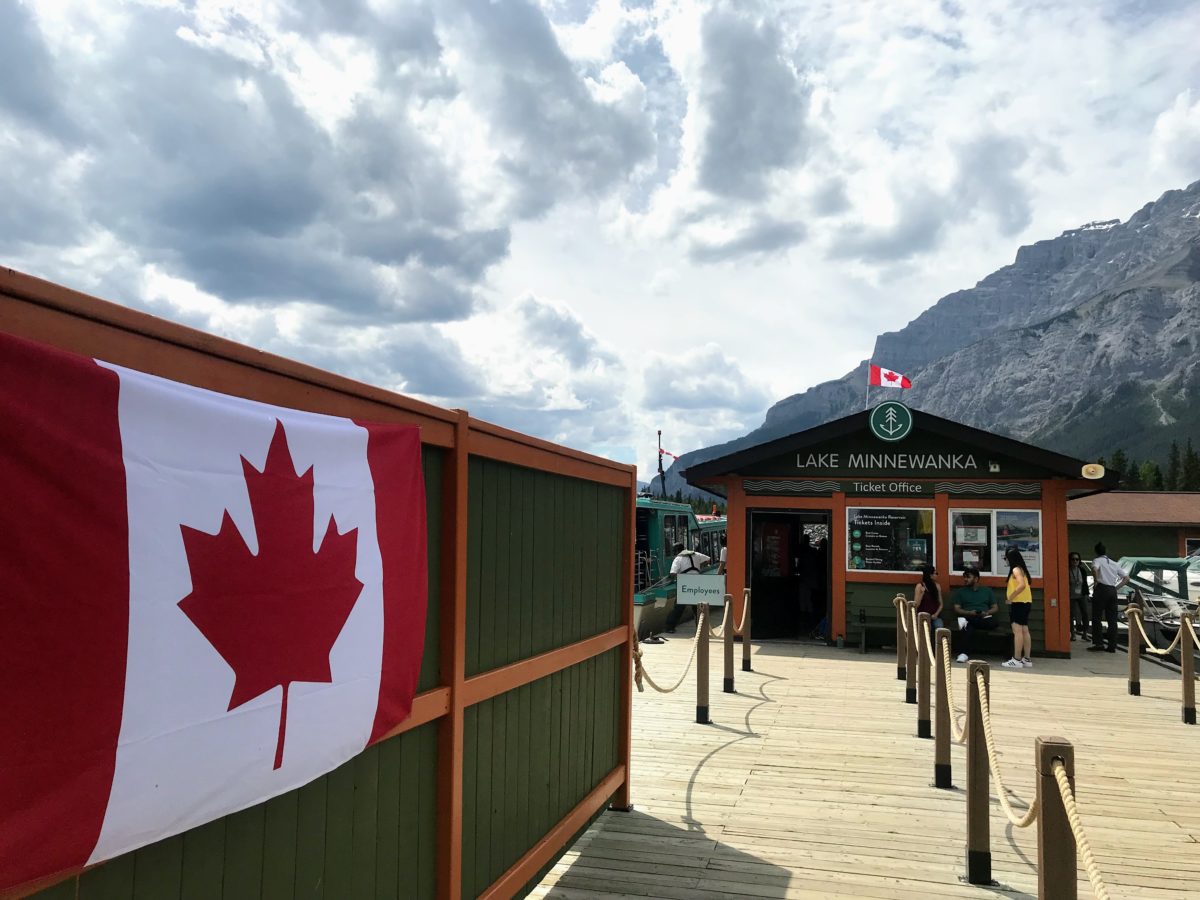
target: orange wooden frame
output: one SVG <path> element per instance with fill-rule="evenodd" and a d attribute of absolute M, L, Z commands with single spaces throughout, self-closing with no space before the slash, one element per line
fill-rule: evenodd
<path fill-rule="evenodd" d="M 439 686 L 415 696 L 410 716 L 389 733 L 388 738 L 434 721 L 438 726 L 436 872 L 438 897 L 455 900 L 461 897 L 464 715 L 465 708 L 621 646 L 625 670 L 631 673 L 634 641 L 632 592 L 636 469 L 471 418 L 462 410 L 447 410 L 266 353 L 11 270 L 0 267 L 0 331 L 173 380 L 263 402 L 325 414 L 420 425 L 422 443 L 448 449 L 443 475 L 442 502 Z M 563 647 L 469 678 L 465 678 L 468 456 L 477 455 L 517 465 L 622 488 L 625 494 L 620 626 Z M 610 797 L 614 807 L 628 809 L 631 742 L 632 677 L 623 679 L 619 701 L 618 766 L 484 893 L 490 897 L 508 896 L 533 876 Z M 37 884 L 41 888 L 78 873 L 66 871 Z"/>

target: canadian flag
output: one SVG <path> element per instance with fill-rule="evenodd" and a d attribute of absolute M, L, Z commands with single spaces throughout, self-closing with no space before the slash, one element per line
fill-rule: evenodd
<path fill-rule="evenodd" d="M 411 710 L 424 642 L 427 586 L 425 506 L 419 431 L 413 426 L 381 425 L 301 412 L 198 389 L 0 334 L 0 633 L 5 637 L 0 695 L 0 891 L 110 858 L 296 788 L 345 762 L 402 721 Z"/>
<path fill-rule="evenodd" d="M 869 385 L 898 388 L 911 388 L 912 384 L 909 378 L 900 373 L 871 364 L 869 374 Z"/>

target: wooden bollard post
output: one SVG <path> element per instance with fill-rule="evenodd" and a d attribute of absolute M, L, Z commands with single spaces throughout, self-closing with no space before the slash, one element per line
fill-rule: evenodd
<path fill-rule="evenodd" d="M 1073 900 L 1077 897 L 1077 858 L 1076 843 L 1053 769 L 1054 762 L 1059 759 L 1063 764 L 1073 793 L 1075 788 L 1073 746 L 1062 737 L 1039 737 L 1035 739 L 1036 799 L 1039 811 L 1037 817 L 1038 897 Z"/>
<path fill-rule="evenodd" d="M 897 680 L 905 681 L 907 676 L 907 646 L 905 633 L 902 622 L 902 616 L 906 607 L 902 597 L 897 597 L 893 604 L 896 610 L 896 637 L 897 659 Z"/>
<path fill-rule="evenodd" d="M 989 805 L 990 795 L 990 779 L 980 700 L 980 690 L 976 678 L 977 671 L 983 673 L 985 691 L 990 683 L 989 667 L 985 662 L 971 660 L 967 669 L 966 776 L 967 841 L 966 846 L 967 881 L 972 884 L 990 884 L 992 880 L 991 867 Z"/>
<path fill-rule="evenodd" d="M 697 690 L 696 721 L 700 724 L 706 724 L 710 723 L 709 712 L 709 655 L 710 643 L 708 629 L 708 604 L 703 603 L 698 606 L 697 625 L 699 632 L 696 663 L 697 669 Z"/>
<path fill-rule="evenodd" d="M 950 707 L 947 700 L 944 667 L 942 663 L 942 652 L 948 652 L 949 628 L 939 628 L 936 633 L 935 700 L 936 739 L 935 748 L 935 788 L 952 789 L 951 744 L 952 740 Z"/>
<path fill-rule="evenodd" d="M 917 668 L 916 622 L 913 614 L 914 604 L 910 601 L 906 601 L 902 604 L 908 623 L 906 638 L 906 686 L 905 699 L 906 703 L 917 704 L 917 688 L 916 684 Z"/>
<path fill-rule="evenodd" d="M 726 593 L 723 620 L 724 679 L 723 684 L 723 692 L 730 693 L 735 693 L 734 674 L 734 615 L 732 599 L 732 595 Z"/>
<path fill-rule="evenodd" d="M 751 592 L 750 588 L 744 588 L 743 596 L 744 602 L 744 624 L 742 630 L 742 671 L 747 672 L 752 672 L 751 659 L 751 626 L 752 622 L 751 597 Z"/>
<path fill-rule="evenodd" d="M 923 637 L 924 631 L 931 626 L 931 617 L 929 613 L 922 612 L 917 615 L 917 633 L 915 642 L 918 656 L 917 675 L 918 708 L 917 723 L 917 737 L 929 739 L 933 737 L 930 716 L 929 692 L 930 688 L 930 662 L 924 646 Z"/>
<path fill-rule="evenodd" d="M 1181 614 L 1180 627 L 1184 631 L 1180 640 L 1182 688 L 1182 714 L 1184 723 L 1193 725 L 1197 724 L 1195 694 L 1195 665 L 1194 654 L 1196 649 L 1189 626 L 1195 620 L 1192 613 Z"/>
<path fill-rule="evenodd" d="M 1130 626 L 1128 630 L 1128 691 L 1130 695 L 1140 696 L 1140 660 L 1142 645 L 1141 634 L 1137 626 L 1141 619 L 1141 609 L 1131 602 L 1126 611 Z"/>

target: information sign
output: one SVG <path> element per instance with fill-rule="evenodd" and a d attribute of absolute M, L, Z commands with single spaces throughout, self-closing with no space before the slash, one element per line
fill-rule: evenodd
<path fill-rule="evenodd" d="M 677 590 L 676 603 L 682 605 L 697 605 L 703 603 L 718 606 L 723 604 L 725 592 L 725 579 L 724 575 L 708 574 L 680 574 L 677 580 Z"/>

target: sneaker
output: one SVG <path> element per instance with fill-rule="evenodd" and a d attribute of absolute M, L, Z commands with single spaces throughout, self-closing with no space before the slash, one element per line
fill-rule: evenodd
<path fill-rule="evenodd" d="M 1001 664 L 1005 668 L 1015 669 L 1024 668 L 1023 663 L 1015 658 L 1011 658 Z"/>
<path fill-rule="evenodd" d="M 955 660 L 959 663 L 964 663 L 968 662 L 968 655 L 965 653 L 960 653 Z"/>
<path fill-rule="evenodd" d="M 1033 667 L 1033 664 L 1030 658 L 1024 656 L 1021 660 L 1022 665 L 1027 668 Z"/>

